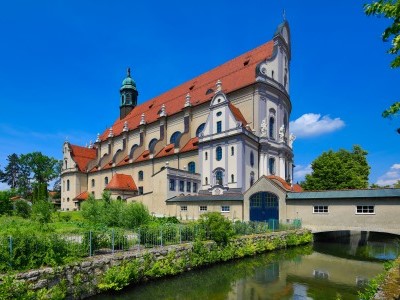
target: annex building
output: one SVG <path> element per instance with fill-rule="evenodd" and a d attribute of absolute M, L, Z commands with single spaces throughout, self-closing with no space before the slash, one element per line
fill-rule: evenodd
<path fill-rule="evenodd" d="M 278 220 L 301 219 L 304 226 L 315 232 L 342 230 L 365 230 L 400 234 L 397 219 L 400 209 L 400 189 L 329 191 L 302 192 L 301 187 L 292 183 L 293 173 L 293 144 L 295 137 L 289 130 L 289 120 L 292 108 L 289 92 L 291 49 L 289 24 L 285 21 L 278 27 L 270 41 L 170 90 L 159 96 L 138 105 L 138 89 L 129 69 L 120 89 L 120 116 L 116 122 L 87 147 L 63 143 L 63 154 L 61 206 L 62 211 L 80 210 L 80 204 L 92 195 L 98 200 L 104 191 L 109 191 L 114 199 L 131 202 L 142 202 L 154 216 L 175 216 L 184 220 L 197 219 L 203 212 L 216 211 L 233 220 Z"/>

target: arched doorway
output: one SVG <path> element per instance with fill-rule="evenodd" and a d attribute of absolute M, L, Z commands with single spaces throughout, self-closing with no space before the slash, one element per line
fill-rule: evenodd
<path fill-rule="evenodd" d="M 250 221 L 267 221 L 271 219 L 278 220 L 279 218 L 279 201 L 278 196 L 272 193 L 268 192 L 259 192 L 254 194 L 250 198 Z"/>

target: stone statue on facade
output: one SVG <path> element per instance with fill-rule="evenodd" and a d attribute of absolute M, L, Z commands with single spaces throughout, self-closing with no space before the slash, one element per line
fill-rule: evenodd
<path fill-rule="evenodd" d="M 285 131 L 285 127 L 286 126 L 282 125 L 279 130 L 279 142 L 283 142 L 284 140 Z"/>
<path fill-rule="evenodd" d="M 261 135 L 261 137 L 267 137 L 267 123 L 265 119 L 263 119 L 261 123 L 260 129 Z"/>
<path fill-rule="evenodd" d="M 289 138 L 289 147 L 291 148 L 293 147 L 293 143 L 296 138 L 296 136 L 292 133 L 290 133 Z"/>

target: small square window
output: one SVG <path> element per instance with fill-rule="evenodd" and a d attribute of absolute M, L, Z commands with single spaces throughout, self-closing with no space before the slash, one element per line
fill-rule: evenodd
<path fill-rule="evenodd" d="M 183 211 L 187 211 L 187 206 L 186 205 L 182 205 L 181 207 L 180 205 L 180 210 Z"/>
<path fill-rule="evenodd" d="M 374 208 L 374 206 L 372 205 L 366 206 L 368 205 L 363 205 L 365 206 L 357 206 L 356 210 L 356 214 L 373 214 L 375 213 Z"/>
<path fill-rule="evenodd" d="M 206 212 L 207 210 L 207 206 L 200 206 L 200 212 Z"/>
<path fill-rule="evenodd" d="M 144 187 L 140 186 L 138 188 L 139 195 L 141 195 L 145 192 L 143 192 L 143 188 Z"/>
<path fill-rule="evenodd" d="M 230 206 L 226 205 L 222 205 L 224 206 L 221 206 L 221 212 L 230 212 Z"/>
<path fill-rule="evenodd" d="M 313 209 L 313 213 L 328 213 L 328 206 L 314 206 Z"/>

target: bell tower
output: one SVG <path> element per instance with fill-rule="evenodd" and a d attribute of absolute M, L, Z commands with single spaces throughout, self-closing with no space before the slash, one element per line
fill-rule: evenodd
<path fill-rule="evenodd" d="M 127 75 L 125 79 L 123 80 L 122 85 L 120 89 L 121 104 L 120 105 L 120 119 L 122 119 L 130 113 L 134 108 L 137 104 L 138 91 L 137 90 L 135 81 L 131 78 L 130 69 L 129 67 L 127 70 Z"/>

